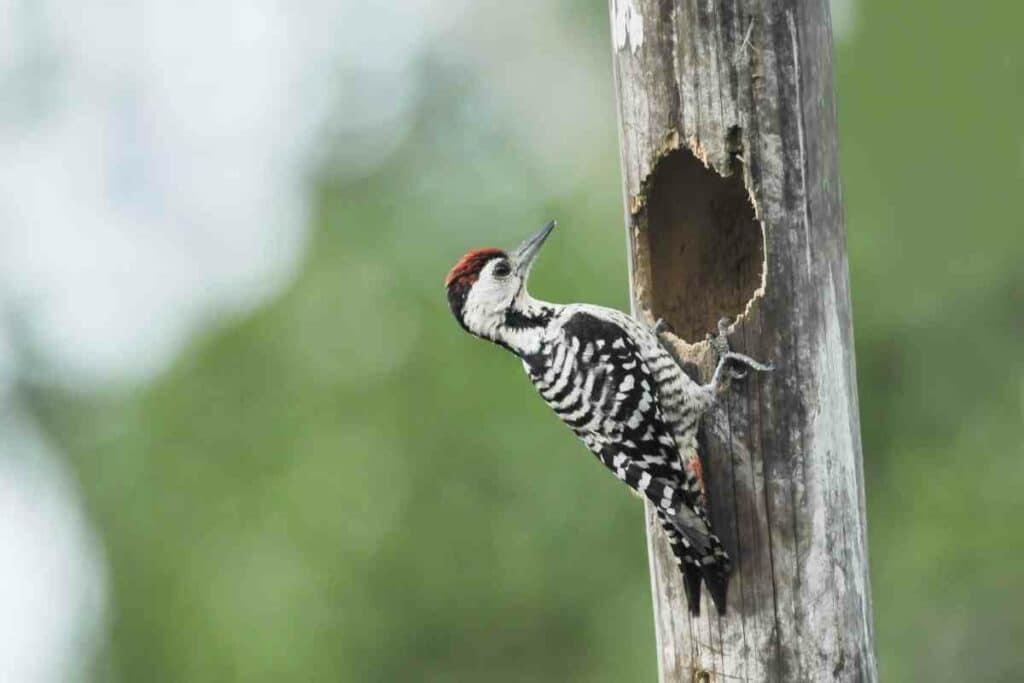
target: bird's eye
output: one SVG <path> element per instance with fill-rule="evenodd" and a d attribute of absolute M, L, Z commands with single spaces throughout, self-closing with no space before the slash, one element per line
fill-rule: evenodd
<path fill-rule="evenodd" d="M 508 276 L 511 272 L 511 267 L 508 261 L 500 261 L 494 266 L 493 273 L 496 277 L 503 278 Z"/>

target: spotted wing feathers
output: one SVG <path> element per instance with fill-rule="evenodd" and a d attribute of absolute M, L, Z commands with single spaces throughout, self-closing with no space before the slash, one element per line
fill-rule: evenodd
<path fill-rule="evenodd" d="M 622 326 L 587 312 L 577 312 L 562 326 L 562 335 L 543 352 L 544 362 L 527 363 L 531 377 L 543 398 L 583 441 L 591 451 L 615 475 L 654 504 L 680 566 L 687 589 L 691 612 L 698 613 L 701 578 L 706 582 L 719 611 L 724 611 L 729 561 L 718 538 L 712 532 L 702 501 L 702 483 L 693 468 L 683 466 L 675 437 L 662 412 L 655 379 L 636 342 Z"/>

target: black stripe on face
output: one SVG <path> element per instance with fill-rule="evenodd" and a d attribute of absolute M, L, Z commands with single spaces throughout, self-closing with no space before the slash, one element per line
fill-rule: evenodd
<path fill-rule="evenodd" d="M 464 312 L 465 304 L 472 286 L 476 283 L 483 268 L 492 260 L 507 257 L 502 251 L 486 249 L 467 254 L 453 270 L 446 287 L 446 293 L 449 306 L 457 321 L 466 331 L 470 331 L 464 320 Z"/>
<path fill-rule="evenodd" d="M 462 279 L 451 284 L 447 289 L 447 298 L 449 306 L 453 314 L 460 326 L 467 331 L 469 330 L 464 321 L 464 317 L 463 313 L 467 297 L 472 285 Z"/>
<path fill-rule="evenodd" d="M 552 318 L 553 312 L 546 308 L 542 309 L 535 313 L 526 313 L 511 307 L 506 311 L 505 318 L 505 323 L 506 327 L 517 329 L 534 328 L 539 328 L 546 327 Z"/>

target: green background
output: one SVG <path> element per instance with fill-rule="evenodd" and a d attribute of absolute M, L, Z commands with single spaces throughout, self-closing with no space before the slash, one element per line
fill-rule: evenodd
<path fill-rule="evenodd" d="M 109 562 L 111 611 L 108 638 L 91 670 L 96 681 L 653 681 L 657 675 L 641 505 L 602 470 L 538 399 L 513 357 L 465 335 L 452 320 L 441 289 L 445 271 L 468 247 L 511 244 L 552 216 L 563 225 L 535 271 L 532 290 L 546 299 L 628 305 L 608 22 L 604 3 L 572 3 L 565 6 L 559 28 L 582 46 L 573 59 L 606 75 L 582 124 L 594 153 L 586 162 L 558 160 L 578 181 L 553 197 L 544 181 L 552 172 L 514 143 L 515 108 L 464 106 L 483 85 L 452 67 L 440 49 L 420 65 L 429 87 L 419 101 L 414 129 L 388 163 L 356 181 L 326 165 L 308 184 L 316 205 L 311 246 L 297 279 L 269 305 L 207 332 L 156 380 L 130 393 L 72 394 L 36 389 L 32 408 L 69 459 Z M 1024 681 L 1024 556 L 1020 526 L 1024 477 L 1024 244 L 1020 206 L 1024 177 L 1024 55 L 1020 4 L 869 0 L 858 5 L 859 26 L 835 55 L 862 421 L 877 648 L 884 681 Z M 522 32 L 529 52 L 529 15 L 506 30 Z M 559 107 L 559 83 L 550 83 L 551 107 Z"/>

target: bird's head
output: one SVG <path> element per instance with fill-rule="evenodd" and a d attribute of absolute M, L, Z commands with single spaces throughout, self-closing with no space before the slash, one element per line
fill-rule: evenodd
<path fill-rule="evenodd" d="M 502 328 L 525 313 L 530 300 L 525 288 L 531 268 L 541 247 L 556 225 L 552 220 L 543 228 L 525 240 L 512 253 L 496 248 L 475 249 L 463 256 L 447 275 L 445 283 L 449 305 L 457 321 L 468 331 L 477 336 L 497 341 L 501 339 Z"/>

